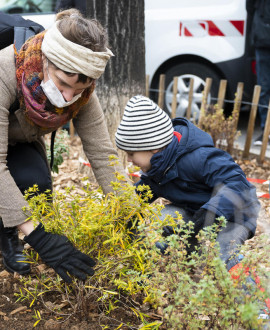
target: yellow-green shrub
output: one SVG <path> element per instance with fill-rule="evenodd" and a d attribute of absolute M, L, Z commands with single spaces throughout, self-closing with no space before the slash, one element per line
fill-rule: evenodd
<path fill-rule="evenodd" d="M 241 275 L 242 282 L 234 283 L 219 256 L 218 247 L 215 243 L 216 234 L 226 219 L 219 219 L 219 223 L 209 227 L 200 234 L 201 248 L 194 251 L 191 255 L 187 255 L 188 240 L 193 228 L 193 223 L 185 224 L 179 215 L 177 221 L 180 227 L 175 234 L 165 239 L 161 236 L 162 228 L 165 224 L 174 225 L 175 220 L 169 217 L 162 223 L 159 219 L 159 205 L 149 205 L 147 201 L 151 196 L 151 192 L 146 187 L 142 187 L 141 196 L 134 197 L 134 188 L 123 181 L 122 177 L 117 175 L 118 182 L 112 183 L 113 193 L 103 197 L 101 190 L 92 191 L 86 184 L 84 194 L 79 195 L 74 188 L 67 188 L 65 194 L 55 192 L 52 197 L 48 194 L 36 195 L 36 186 L 28 192 L 29 208 L 32 213 L 31 220 L 42 222 L 48 231 L 66 235 L 77 248 L 95 258 L 97 262 L 95 274 L 84 283 L 76 280 L 70 285 L 64 284 L 57 275 L 37 274 L 38 284 L 33 285 L 29 279 L 24 279 L 20 294 L 17 294 L 19 300 L 29 299 L 31 306 L 50 292 L 56 292 L 72 308 L 73 312 L 87 317 L 90 306 L 96 305 L 99 312 L 110 314 L 121 306 L 137 315 L 139 323 L 144 323 L 144 329 L 197 329 L 258 328 L 263 321 L 257 319 L 258 311 L 258 302 L 262 303 L 269 291 L 262 292 L 255 287 L 250 287 L 251 296 L 247 296 L 242 286 L 245 281 L 245 274 Z M 257 271 L 261 276 L 263 282 L 266 277 L 265 272 L 257 264 L 265 260 L 269 252 L 266 245 L 265 251 L 255 252 L 243 262 L 251 268 L 257 265 Z M 142 303 L 149 304 L 159 311 L 160 321 L 153 321 L 139 309 Z M 165 256 L 160 255 L 155 246 L 156 241 L 166 242 L 169 246 Z M 38 265 L 35 253 L 30 249 L 29 255 L 34 267 Z M 68 318 L 67 314 L 58 310 L 58 315 Z"/>

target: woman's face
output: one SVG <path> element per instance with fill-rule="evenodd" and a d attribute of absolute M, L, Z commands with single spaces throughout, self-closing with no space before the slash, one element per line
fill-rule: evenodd
<path fill-rule="evenodd" d="M 45 57 L 43 60 L 43 71 L 44 77 L 43 81 L 46 82 L 51 78 L 56 86 L 58 88 L 65 100 L 67 102 L 71 101 L 73 97 L 83 92 L 86 88 L 90 87 L 93 81 L 89 78 L 90 79 L 86 83 L 78 82 L 78 74 L 68 74 L 54 66 L 53 64 L 47 64 L 47 60 Z"/>

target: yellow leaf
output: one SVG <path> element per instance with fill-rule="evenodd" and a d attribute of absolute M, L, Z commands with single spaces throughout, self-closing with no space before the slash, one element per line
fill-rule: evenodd
<path fill-rule="evenodd" d="M 118 295 L 118 293 L 116 292 L 105 290 L 104 291 L 104 292 L 114 295 Z"/>
<path fill-rule="evenodd" d="M 34 303 L 36 299 L 34 298 L 31 303 L 29 307 L 33 307 L 32 306 Z"/>
<path fill-rule="evenodd" d="M 33 327 L 36 327 L 37 325 L 41 320 L 37 320 L 34 324 Z"/>
<path fill-rule="evenodd" d="M 89 285 L 84 287 L 87 288 L 96 289 L 96 287 Z"/>

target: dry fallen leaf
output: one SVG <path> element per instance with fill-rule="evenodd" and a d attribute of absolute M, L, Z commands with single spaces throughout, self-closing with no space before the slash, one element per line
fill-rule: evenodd
<path fill-rule="evenodd" d="M 22 306 L 14 310 L 9 314 L 10 316 L 15 314 L 19 312 L 27 310 L 27 307 L 26 306 Z"/>

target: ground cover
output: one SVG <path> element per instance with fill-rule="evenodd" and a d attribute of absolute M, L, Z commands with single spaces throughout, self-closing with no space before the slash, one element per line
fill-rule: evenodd
<path fill-rule="evenodd" d="M 19 292 L 21 284 L 19 275 L 10 274 L 4 270 L 2 263 L 0 263 L 0 329 L 4 329 L 9 330 L 14 329 L 19 330 L 32 328 L 35 322 L 39 319 L 38 313 L 35 318 L 34 310 L 39 311 L 41 320 L 36 327 L 39 329 L 65 329 L 69 328 L 73 330 L 102 329 L 102 325 L 107 325 L 107 329 L 116 329 L 121 323 L 126 324 L 130 322 L 138 326 L 131 329 L 137 329 L 141 326 L 140 318 L 137 318 L 131 311 L 124 308 L 124 305 L 111 313 L 109 317 L 98 310 L 96 305 L 90 302 L 88 315 L 80 315 L 80 312 L 73 316 L 69 308 L 65 309 L 65 303 L 63 303 L 61 295 L 53 292 L 46 295 L 43 302 L 38 302 L 32 307 L 29 306 L 30 302 L 25 300 L 17 302 L 13 292 Z M 73 185 L 81 194 L 83 185 L 82 178 L 86 175 L 78 169 L 86 165 L 80 165 L 79 160 L 81 153 L 81 144 L 76 136 L 70 143 L 70 152 L 68 157 L 66 154 L 64 162 L 60 167 L 59 173 L 54 176 L 54 190 L 63 191 L 65 187 Z M 266 180 L 270 178 L 270 163 L 267 159 L 263 164 L 259 164 L 256 159 L 252 157 L 248 160 L 241 160 L 240 157 L 235 156 L 237 161 L 249 178 L 253 178 Z M 270 234 L 270 199 L 260 197 L 261 209 L 258 221 L 258 226 L 255 238 L 251 239 L 247 243 L 251 249 L 260 249 L 257 242 L 257 237 L 264 233 Z M 146 313 L 151 317 L 153 321 L 161 319 L 159 311 L 151 308 L 149 304 L 145 304 L 140 307 L 142 312 Z M 32 270 L 33 275 L 44 272 L 54 272 L 42 263 L 39 267 Z M 258 192 L 269 193 L 269 186 L 261 183 L 254 183 Z M 58 319 L 58 315 L 51 310 L 62 310 L 67 315 L 62 319 Z M 97 186 L 93 181 L 92 186 L 94 190 Z M 122 324 L 121 329 L 127 329 L 129 328 Z"/>

